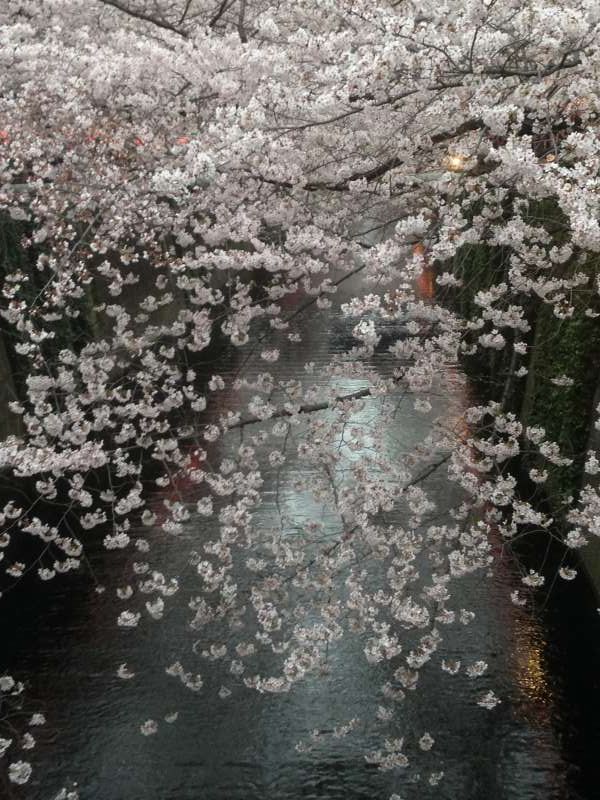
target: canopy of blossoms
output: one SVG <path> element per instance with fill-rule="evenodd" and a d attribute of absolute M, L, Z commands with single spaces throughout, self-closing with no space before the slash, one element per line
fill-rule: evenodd
<path fill-rule="evenodd" d="M 452 589 L 461 578 L 493 567 L 492 531 L 507 542 L 533 527 L 563 538 L 565 549 L 577 549 L 600 533 L 600 496 L 590 483 L 565 511 L 565 535 L 553 533 L 551 517 L 520 497 L 508 461 L 534 452 L 538 464 L 529 477 L 539 485 L 570 460 L 540 427 L 525 427 L 500 399 L 465 408 L 460 426 L 434 421 L 418 452 L 398 463 L 386 454 L 384 423 L 368 437 L 351 421 L 367 400 L 378 399 L 383 422 L 405 396 L 427 417 L 441 374 L 464 355 L 501 353 L 515 381 L 526 375 L 531 336 L 530 306 L 542 302 L 560 319 L 598 315 L 600 59 L 597 0 L 294 0 L 2 0 L 0 13 L 0 218 L 18 232 L 21 259 L 3 264 L 2 325 L 24 376 L 20 397 L 10 404 L 17 431 L 0 444 L 0 467 L 25 493 L 15 494 L 1 512 L 1 591 L 11 590 L 26 574 L 49 580 L 86 565 L 86 542 L 100 535 L 107 551 L 130 548 L 132 566 L 116 625 L 131 628 L 162 617 L 179 585 L 152 557 L 155 526 L 174 538 L 193 512 L 214 518 L 213 539 L 189 558 L 198 594 L 192 627 L 206 629 L 217 653 L 223 624 L 240 630 L 234 668 L 248 687 L 280 693 L 322 669 L 329 646 L 345 635 L 361 637 L 367 662 L 391 661 L 396 683 L 382 688 L 392 708 L 423 670 L 455 669 L 435 656 L 442 641 L 476 609 L 458 611 Z M 338 291 L 360 274 L 360 289 L 342 309 L 354 326 L 354 347 L 330 366 L 330 389 L 277 382 L 269 371 L 279 356 L 274 334 L 297 342 L 296 320 L 335 304 Z M 305 489 L 338 516 L 338 534 L 322 543 L 316 521 L 299 536 L 285 536 L 285 522 L 268 537 L 253 526 L 253 511 L 262 503 L 263 472 L 284 463 L 290 447 L 311 466 L 313 477 Z M 443 299 L 463 285 L 460 254 L 477 245 L 502 252 L 505 266 L 463 314 Z M 240 350 L 241 368 L 231 387 L 245 398 L 243 414 L 220 407 L 224 379 L 206 366 L 226 344 Z M 461 491 L 450 526 L 428 522 L 434 506 L 423 480 L 433 470 Z M 382 324 L 392 319 L 407 324 L 390 349 L 395 368 L 384 376 L 371 367 Z M 32 768 L 10 735 L 0 732 L 0 756 L 12 783 L 26 783 Z M 399 739 L 369 756 L 384 769 L 406 766 L 403 742 Z M 243 662 L 258 647 L 280 655 L 278 671 L 259 675 Z M 1 702 L 15 703 L 23 686 L 9 675 L 0 679 Z M 523 603 L 544 578 L 532 572 L 508 602 Z M 202 690 L 201 674 L 165 664 L 193 692 Z M 197 509 L 177 497 L 181 476 L 197 486 Z M 376 587 L 363 563 L 366 552 L 387 564 Z M 337 376 L 359 378 L 366 388 L 341 394 L 334 383 Z M 243 366 L 252 357 L 262 358 L 264 371 L 247 380 Z M 157 515 L 151 487 L 173 488 Z M 418 279 L 435 274 L 435 296 L 425 297 Z M 245 628 L 254 625 L 261 631 L 251 647 L 243 645 Z M 492 712 L 499 698 L 487 691 L 477 701 Z M 213 460 L 206 453 L 223 439 L 228 453 Z M 129 532 L 141 519 L 149 537 L 134 540 Z M 595 453 L 586 454 L 587 474 L 599 471 Z M 394 509 L 403 515 L 402 526 L 385 522 Z M 302 595 L 303 612 L 291 614 Z M 473 678 L 486 669 L 472 664 Z"/>

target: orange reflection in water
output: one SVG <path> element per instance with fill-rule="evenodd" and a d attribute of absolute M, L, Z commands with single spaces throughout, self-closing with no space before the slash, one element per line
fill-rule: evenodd
<path fill-rule="evenodd" d="M 540 724 L 549 724 L 554 698 L 544 661 L 544 649 L 545 645 L 535 621 L 527 612 L 515 616 L 514 635 L 515 646 L 512 654 L 513 672 L 522 703 L 521 710 L 528 719 L 533 720 Z"/>

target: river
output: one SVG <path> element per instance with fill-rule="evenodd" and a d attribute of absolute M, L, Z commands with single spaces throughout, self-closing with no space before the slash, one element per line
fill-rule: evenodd
<path fill-rule="evenodd" d="M 364 760 L 365 751 L 380 746 L 374 728 L 361 725 L 345 739 L 331 736 L 332 728 L 354 718 L 369 719 L 379 703 L 382 669 L 367 665 L 359 642 L 345 639 L 332 650 L 330 674 L 304 680 L 287 695 L 258 695 L 193 655 L 187 604 L 195 589 L 188 564 L 189 554 L 208 537 L 211 522 L 193 513 L 176 539 L 158 529 L 147 536 L 154 541 L 153 558 L 162 563 L 165 573 L 178 576 L 182 587 L 162 622 L 145 621 L 135 630 L 119 629 L 114 622 L 124 606 L 115 594 L 132 556 L 128 551 L 90 553 L 97 583 L 106 589 L 99 593 L 88 575 L 70 576 L 3 598 L 1 668 L 25 681 L 32 705 L 45 710 L 48 720 L 35 749 L 27 754 L 35 770 L 28 786 L 14 789 L 14 797 L 52 800 L 64 785 L 77 785 L 82 800 L 347 800 L 388 798 L 394 791 L 404 799 L 436 797 L 471 800 L 592 800 L 598 796 L 600 764 L 595 752 L 600 739 L 600 633 L 595 599 L 583 578 L 567 588 L 555 586 L 548 602 L 524 610 L 507 601 L 512 589 L 520 587 L 519 572 L 510 558 L 498 561 L 491 578 L 466 580 L 457 604 L 479 608 L 476 620 L 458 630 L 442 647 L 441 656 L 471 662 L 483 658 L 491 667 L 476 690 L 494 689 L 503 702 L 491 711 L 476 706 L 472 680 L 435 670 L 425 671 L 423 687 L 399 713 L 404 730 L 429 731 L 437 742 L 430 753 L 423 753 L 421 769 L 381 772 Z M 281 334 L 279 363 L 267 366 L 276 378 L 328 385 L 333 380 L 325 367 L 335 353 L 348 346 L 350 325 L 335 310 L 315 312 L 297 319 L 303 342 L 292 346 Z M 334 523 L 295 488 L 295 479 L 307 469 L 305 462 L 289 458 L 284 469 L 267 472 L 264 502 L 254 516 L 255 525 L 271 526 L 275 515 L 283 514 L 292 525 L 319 514 L 325 532 Z M 403 401 L 386 435 L 386 447 L 400 456 L 418 445 L 431 422 Z M 468 388 L 458 372 L 452 369 L 441 380 L 432 415 L 448 421 L 458 419 Z M 165 666 L 177 660 L 206 675 L 204 690 L 192 694 L 165 673 Z M 453 501 L 445 482 L 434 472 L 428 482 L 437 494 L 440 516 Z M 240 366 L 240 354 L 229 353 L 213 366 L 228 383 Z M 218 395 L 220 411 L 238 411 L 244 396 L 226 389 Z M 378 400 L 370 399 L 354 424 L 377 425 Z M 147 718 L 161 721 L 157 735 L 143 737 L 138 728 Z M 336 386 L 343 392 L 362 388 L 360 379 L 337 377 Z M 385 375 L 393 368 L 390 356 L 376 355 L 371 365 Z M 126 661 L 137 675 L 126 682 L 116 676 L 116 667 Z M 321 732 L 314 747 L 304 753 L 294 748 L 298 742 L 310 740 L 312 730 Z M 197 490 L 192 484 L 178 487 L 193 508 Z M 265 363 L 255 358 L 245 368 L 245 375 L 264 371 Z M 429 786 L 428 775 L 443 768 L 444 777 L 438 787 Z M 303 361 L 314 361 L 315 371 L 309 378 L 300 370 Z M 152 505 L 159 507 L 165 491 L 157 490 Z M 180 712 L 175 723 L 163 721 L 173 711 Z M 217 692 L 222 684 L 232 693 L 222 698 Z M 223 458 L 226 444 L 213 454 Z"/>

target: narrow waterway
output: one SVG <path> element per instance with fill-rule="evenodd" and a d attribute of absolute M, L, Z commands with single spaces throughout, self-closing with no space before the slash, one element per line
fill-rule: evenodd
<path fill-rule="evenodd" d="M 475 684 L 461 673 L 453 676 L 436 669 L 423 670 L 423 685 L 398 712 L 402 731 L 417 736 L 429 731 L 436 745 L 411 771 L 382 772 L 365 761 L 365 751 L 381 747 L 382 729 L 368 725 L 381 701 L 380 688 L 386 669 L 367 665 L 360 640 L 343 640 L 331 650 L 329 674 L 304 680 L 287 695 L 258 695 L 200 655 L 207 641 L 192 649 L 188 603 L 197 590 L 188 558 L 209 538 L 211 521 L 194 513 L 177 539 L 161 530 L 139 532 L 153 541 L 152 559 L 166 574 L 178 576 L 182 588 L 159 623 L 145 617 L 137 630 L 119 629 L 114 622 L 124 606 L 114 590 L 129 579 L 130 551 L 90 554 L 101 593 L 85 575 L 68 577 L 26 592 L 16 591 L 3 599 L 1 668 L 25 681 L 34 706 L 45 710 L 49 723 L 28 757 L 35 770 L 30 785 L 13 791 L 15 797 L 52 800 L 62 786 L 77 784 L 82 800 L 263 800 L 388 798 L 394 791 L 404 797 L 480 800 L 594 800 L 600 790 L 600 769 L 595 752 L 600 739 L 600 627 L 593 597 L 582 578 L 567 588 L 556 586 L 547 603 L 533 611 L 509 604 L 510 590 L 520 587 L 518 570 L 510 559 L 498 561 L 490 578 L 466 580 L 454 605 L 479 610 L 473 623 L 458 627 L 442 646 L 440 657 L 471 663 L 481 659 L 489 663 L 489 673 Z M 301 345 L 279 336 L 280 360 L 266 367 L 281 381 L 296 380 L 351 392 L 367 384 L 356 378 L 332 377 L 326 368 L 335 354 L 351 345 L 351 324 L 334 310 L 314 312 L 298 323 Z M 263 503 L 254 514 L 254 525 L 272 529 L 275 518 L 285 518 L 288 528 L 318 518 L 325 536 L 336 522 L 295 484 L 310 467 L 290 455 L 284 467 L 267 471 Z M 418 446 L 436 417 L 451 426 L 460 414 L 466 389 L 463 378 L 450 368 L 440 380 L 434 408 L 428 416 L 417 413 L 409 399 L 402 402 L 385 434 L 387 452 L 403 457 Z M 244 394 L 229 389 L 242 357 L 232 352 L 213 367 L 227 382 L 219 395 L 219 413 L 243 410 Z M 206 679 L 202 691 L 193 694 L 165 673 L 165 666 L 177 661 Z M 437 496 L 439 523 L 456 498 L 448 495 L 448 483 L 434 472 L 427 482 Z M 371 397 L 352 423 L 377 427 L 381 400 Z M 476 706 L 476 697 L 492 687 L 503 702 L 491 711 Z M 210 458 L 224 458 L 228 446 L 239 447 L 239 437 L 232 431 L 231 442 L 208 447 Z M 370 365 L 386 375 L 394 368 L 391 357 L 382 352 Z M 330 731 L 354 718 L 361 720 L 350 736 L 337 738 Z M 197 486 L 181 484 L 178 489 L 193 510 L 197 497 Z M 140 736 L 140 724 L 149 718 L 160 722 L 156 735 Z M 125 661 L 136 674 L 130 681 L 117 678 L 115 669 Z M 246 377 L 266 370 L 258 357 L 243 367 Z M 314 730 L 320 732 L 310 749 L 297 751 L 296 744 L 309 741 Z M 443 769 L 444 777 L 438 786 L 430 786 L 429 776 Z M 156 489 L 154 507 L 159 510 L 167 490 Z M 301 368 L 306 360 L 316 365 L 310 377 Z M 386 565 L 374 562 L 372 581 Z M 176 723 L 164 720 L 178 710 Z"/>

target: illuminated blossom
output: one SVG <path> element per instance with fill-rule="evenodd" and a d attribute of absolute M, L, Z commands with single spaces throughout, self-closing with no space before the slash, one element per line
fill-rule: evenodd
<path fill-rule="evenodd" d="M 24 784 L 28 782 L 32 772 L 31 766 L 28 762 L 22 761 L 18 761 L 10 764 L 8 770 L 8 776 L 10 781 L 16 784 Z"/>

